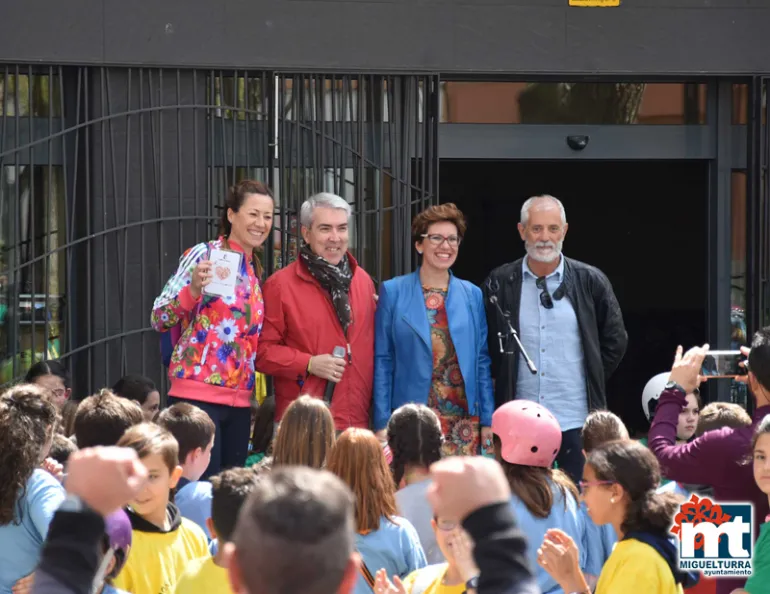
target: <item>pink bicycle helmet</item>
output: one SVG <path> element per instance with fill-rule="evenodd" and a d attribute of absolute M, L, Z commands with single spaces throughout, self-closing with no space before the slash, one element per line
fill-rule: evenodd
<path fill-rule="evenodd" d="M 493 413 L 491 430 L 501 439 L 501 457 L 508 463 L 526 466 L 551 467 L 561 446 L 562 434 L 560 426 L 553 414 L 540 404 L 525 400 L 514 400 L 503 405 Z"/>

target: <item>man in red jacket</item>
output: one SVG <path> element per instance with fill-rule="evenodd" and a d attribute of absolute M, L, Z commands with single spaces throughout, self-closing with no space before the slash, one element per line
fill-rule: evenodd
<path fill-rule="evenodd" d="M 276 398 L 276 422 L 280 420 L 288 405 L 301 394 L 308 394 L 320 398 L 331 399 L 331 410 L 338 431 L 351 427 L 369 428 L 372 396 L 376 295 L 372 279 L 358 264 L 348 251 L 350 206 L 342 197 L 322 192 L 310 198 L 301 206 L 300 223 L 303 240 L 298 259 L 269 277 L 264 286 L 265 318 L 258 345 L 256 364 L 258 371 L 274 377 Z M 341 347 L 342 357 L 331 356 L 336 347 Z"/>

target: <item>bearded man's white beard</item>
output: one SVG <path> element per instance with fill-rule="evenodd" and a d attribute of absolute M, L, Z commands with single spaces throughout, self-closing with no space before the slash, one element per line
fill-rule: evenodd
<path fill-rule="evenodd" d="M 525 242 L 525 245 L 528 256 L 535 261 L 546 263 L 552 262 L 560 257 L 563 244 L 563 240 L 555 243 L 551 241 L 529 243 L 531 242 Z"/>

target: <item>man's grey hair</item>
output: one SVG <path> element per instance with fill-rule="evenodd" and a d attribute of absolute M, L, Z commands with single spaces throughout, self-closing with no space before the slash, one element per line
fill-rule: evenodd
<path fill-rule="evenodd" d="M 314 210 L 319 207 L 326 208 L 345 210 L 348 220 L 350 218 L 352 211 L 349 203 L 340 196 L 330 193 L 323 192 L 313 195 L 302 204 L 300 211 L 300 224 L 305 227 L 310 228 L 312 224 Z"/>
<path fill-rule="evenodd" d="M 350 562 L 355 543 L 354 498 L 349 488 L 337 477 L 329 472 L 305 467 L 278 467 L 263 476 L 241 511 L 233 539 L 238 563 L 247 590 L 254 593 L 291 594 L 298 592 L 305 594 L 329 594 L 338 591 Z"/>
<path fill-rule="evenodd" d="M 525 226 L 527 225 L 529 218 L 529 212 L 532 206 L 537 202 L 549 200 L 554 202 L 559 209 L 561 217 L 562 225 L 565 225 L 567 222 L 565 209 L 561 201 L 554 197 L 546 194 L 546 195 L 533 196 L 526 200 L 521 209 L 520 220 L 521 224 Z"/>

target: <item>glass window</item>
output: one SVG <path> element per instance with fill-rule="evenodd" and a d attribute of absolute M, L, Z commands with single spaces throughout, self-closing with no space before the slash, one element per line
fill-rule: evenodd
<path fill-rule="evenodd" d="M 749 97 L 749 84 L 733 84 L 732 119 L 732 124 L 748 124 Z M 767 111 L 766 107 L 767 97 L 767 86 L 763 89 L 762 106 L 763 104 L 762 114 L 762 120 L 763 124 L 767 124 Z"/>
<path fill-rule="evenodd" d="M 58 75 L 38 75 L 20 74 L 18 68 L 5 67 L 0 69 L 0 115 L 12 116 L 57 117 L 61 116 L 61 90 Z"/>
<path fill-rule="evenodd" d="M 733 307 L 743 310 L 746 305 L 746 230 L 747 220 L 746 216 L 747 196 L 747 180 L 745 171 L 733 171 L 731 178 L 732 182 L 731 195 L 731 240 L 732 244 L 731 253 L 732 270 L 731 279 L 731 302 Z"/>
<path fill-rule="evenodd" d="M 279 104 L 278 108 L 280 116 L 288 121 L 360 121 L 367 120 L 366 109 L 366 100 L 368 89 L 372 86 L 366 77 L 359 82 L 358 78 L 345 76 L 329 77 L 321 75 L 308 78 L 304 76 L 288 77 L 280 77 L 278 82 L 280 90 L 278 96 Z"/>
<path fill-rule="evenodd" d="M 263 76 L 218 76 L 210 77 L 207 102 L 218 107 L 214 112 L 214 116 L 232 120 L 234 112 L 237 120 L 260 120 L 267 119 L 267 107 L 264 97 L 266 83 Z"/>
<path fill-rule="evenodd" d="M 746 304 L 746 251 L 747 239 L 746 235 L 747 219 L 747 179 L 745 171 L 733 171 L 731 177 L 731 326 L 732 330 L 731 339 L 731 349 L 737 349 L 748 344 L 745 310 Z M 731 382 L 731 397 L 732 401 L 746 407 L 748 403 L 746 386 L 738 382 Z"/>
<path fill-rule="evenodd" d="M 441 100 L 442 114 L 441 121 L 457 123 L 522 124 L 674 124 L 706 124 L 706 85 L 694 83 L 619 83 L 565 82 L 559 83 L 537 82 L 445 82 Z"/>
<path fill-rule="evenodd" d="M 63 172 L 61 167 L 37 166 L 6 167 L 0 168 L 0 384 L 5 384 L 22 375 L 33 362 L 46 356 L 50 358 L 58 357 L 64 344 L 64 324 L 62 306 L 65 294 L 66 269 L 63 246 L 66 242 Z"/>

